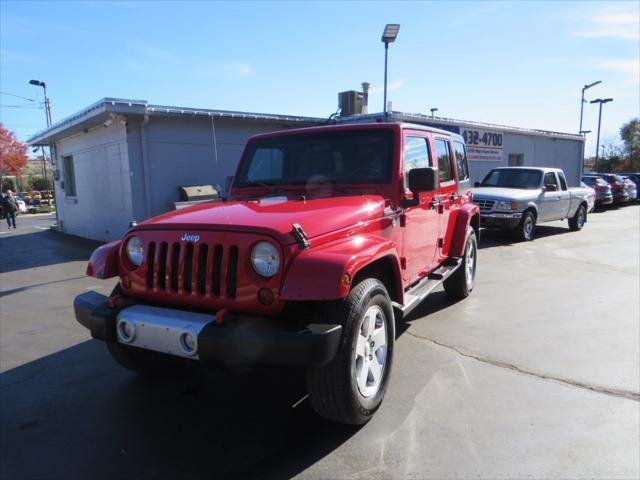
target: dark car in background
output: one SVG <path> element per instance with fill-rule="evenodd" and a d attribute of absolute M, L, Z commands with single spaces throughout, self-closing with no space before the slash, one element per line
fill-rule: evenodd
<path fill-rule="evenodd" d="M 625 184 L 624 180 L 620 175 L 612 173 L 601 173 L 597 172 L 590 174 L 584 176 L 587 177 L 599 177 L 608 183 L 611 187 L 613 198 L 614 203 L 619 204 L 628 202 L 629 200 L 628 186 Z"/>
<path fill-rule="evenodd" d="M 593 189 L 594 189 L 596 195 L 595 202 L 596 209 L 597 208 L 612 204 L 614 202 L 611 185 L 602 178 L 597 176 L 588 176 L 586 175 L 582 177 L 582 182 Z"/>

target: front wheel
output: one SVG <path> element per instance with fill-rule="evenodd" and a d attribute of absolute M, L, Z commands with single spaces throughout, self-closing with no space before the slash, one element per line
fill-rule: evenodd
<path fill-rule="evenodd" d="M 521 241 L 532 241 L 535 231 L 535 226 L 536 222 L 535 217 L 531 211 L 525 211 L 521 220 L 520 224 L 516 227 L 515 232 L 516 238 Z"/>
<path fill-rule="evenodd" d="M 387 386 L 392 364 L 395 335 L 395 326 L 392 306 L 387 290 L 378 279 L 369 278 L 356 285 L 342 304 L 337 307 L 335 313 L 343 328 L 341 341 L 335 358 L 326 366 L 307 371 L 307 385 L 312 406 L 318 414 L 332 421 L 352 425 L 360 425 L 365 423 L 371 418 L 382 402 Z"/>
<path fill-rule="evenodd" d="M 477 240 L 475 232 L 472 228 L 466 242 L 462 262 L 455 272 L 448 278 L 444 281 L 443 285 L 446 293 L 451 297 L 457 299 L 466 298 L 471 292 L 474 285 L 477 262 Z"/>
<path fill-rule="evenodd" d="M 568 220 L 569 227 L 571 231 L 578 231 L 582 229 L 586 221 L 586 217 L 587 215 L 585 207 L 582 205 L 580 205 L 577 210 L 574 216 Z"/>

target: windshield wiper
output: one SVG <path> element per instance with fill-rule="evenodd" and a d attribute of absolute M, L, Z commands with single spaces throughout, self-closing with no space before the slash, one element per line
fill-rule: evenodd
<path fill-rule="evenodd" d="M 246 182 L 241 185 L 238 186 L 241 187 L 249 187 L 258 186 L 262 187 L 266 189 L 272 194 L 278 195 L 282 195 L 285 193 L 281 190 L 276 188 L 271 185 L 262 182 L 254 181 L 248 181 L 250 182 Z"/>

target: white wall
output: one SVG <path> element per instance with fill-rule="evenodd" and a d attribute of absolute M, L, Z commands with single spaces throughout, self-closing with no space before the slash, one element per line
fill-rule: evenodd
<path fill-rule="evenodd" d="M 580 170 L 582 154 L 582 141 L 559 139 L 535 135 L 517 134 L 504 132 L 504 140 L 503 161 L 470 161 L 470 174 L 472 181 L 481 181 L 491 169 L 508 165 L 509 154 L 523 154 L 523 166 L 530 166 L 562 168 L 566 175 L 567 180 L 570 186 L 578 186 L 580 181 Z"/>
<path fill-rule="evenodd" d="M 58 204 L 58 215 L 63 232 L 87 238 L 105 241 L 120 237 L 126 231 L 133 216 L 130 171 L 125 127 L 119 122 L 114 122 L 108 127 L 99 126 L 86 133 L 80 133 L 63 139 L 56 143 L 57 151 L 57 167 L 60 173 L 59 179 L 56 183 L 56 196 Z M 63 156 L 73 155 L 76 181 L 76 197 L 69 197 L 61 185 L 65 178 Z"/>

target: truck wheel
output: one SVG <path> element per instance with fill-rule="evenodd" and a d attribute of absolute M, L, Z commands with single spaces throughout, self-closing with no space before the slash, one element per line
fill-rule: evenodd
<path fill-rule="evenodd" d="M 525 211 L 520 223 L 515 231 L 516 237 L 518 239 L 521 241 L 532 241 L 535 231 L 535 217 L 531 211 Z"/>
<path fill-rule="evenodd" d="M 582 229 L 586 221 L 587 214 L 584 206 L 580 205 L 577 210 L 574 216 L 568 220 L 569 227 L 571 231 L 578 231 Z"/>
<path fill-rule="evenodd" d="M 185 367 L 185 363 L 182 359 L 172 357 L 168 355 L 111 342 L 107 342 L 107 348 L 113 359 L 121 366 L 127 369 L 138 373 L 153 374 L 174 373 Z"/>
<path fill-rule="evenodd" d="M 468 236 L 463 257 L 462 262 L 456 271 L 448 278 L 444 281 L 443 285 L 446 293 L 451 297 L 457 299 L 466 298 L 472 291 L 474 284 L 477 262 L 477 238 L 474 230 L 472 229 Z"/>
<path fill-rule="evenodd" d="M 326 366 L 309 370 L 307 374 L 307 385 L 312 406 L 318 414 L 332 421 L 352 425 L 360 425 L 366 423 L 380 406 L 386 390 L 392 365 L 395 330 L 393 311 L 390 298 L 384 285 L 377 279 L 369 278 L 356 285 L 345 300 L 336 309 L 336 315 L 343 328 L 342 336 L 336 357 Z"/>

